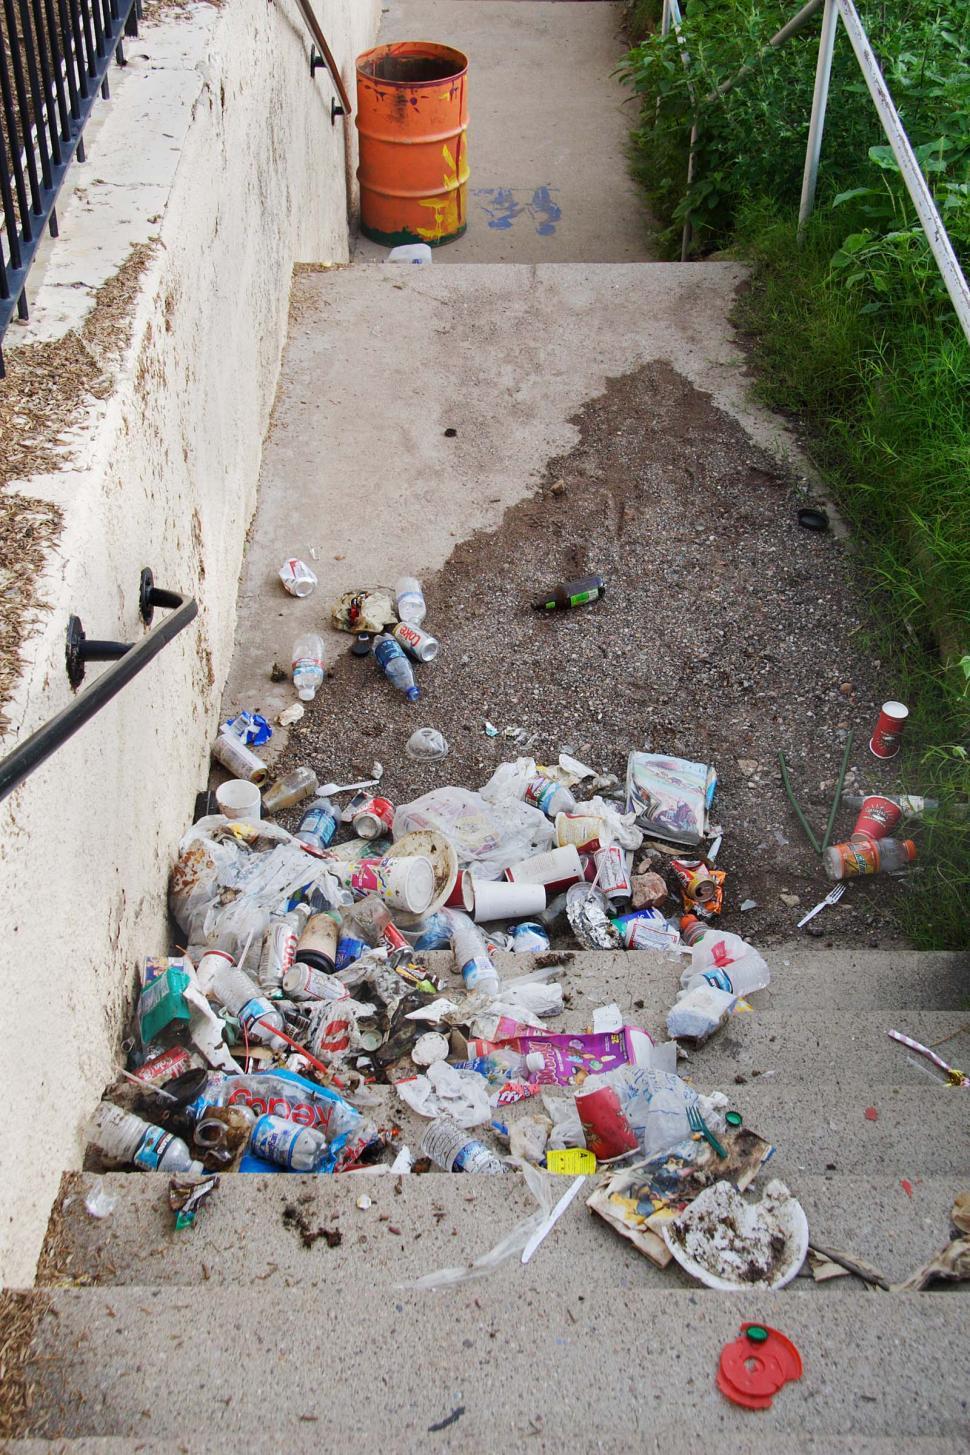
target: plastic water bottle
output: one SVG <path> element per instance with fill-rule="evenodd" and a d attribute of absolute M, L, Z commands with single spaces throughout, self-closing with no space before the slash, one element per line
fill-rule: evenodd
<path fill-rule="evenodd" d="M 681 975 L 681 985 L 688 990 L 706 984 L 714 988 L 742 997 L 767 987 L 770 982 L 770 974 L 767 964 L 758 952 L 737 935 L 724 931 L 709 928 L 699 936 L 695 930 L 691 936 L 691 965 Z"/>
<path fill-rule="evenodd" d="M 382 634 L 375 639 L 374 655 L 385 675 L 394 687 L 405 693 L 409 701 L 417 701 L 420 695 L 410 663 L 398 642 L 392 637 L 386 634 Z"/>
<path fill-rule="evenodd" d="M 202 1173 L 202 1163 L 194 1160 L 185 1142 L 158 1126 L 103 1100 L 94 1115 L 89 1130 L 90 1139 L 105 1156 L 119 1162 L 133 1164 L 137 1169 L 149 1171 Z"/>
<path fill-rule="evenodd" d="M 339 823 L 339 812 L 330 799 L 322 797 L 314 800 L 309 806 L 301 819 L 295 837 L 313 847 L 322 850 L 327 848 L 335 836 Z"/>
<path fill-rule="evenodd" d="M 421 585 L 417 578 L 404 576 L 398 580 L 395 587 L 396 605 L 400 620 L 418 626 L 424 621 L 426 614 L 426 604 Z"/>
<path fill-rule="evenodd" d="M 465 913 L 458 911 L 448 911 L 451 924 L 451 944 L 466 986 L 469 991 L 477 990 L 492 996 L 498 993 L 500 982 L 496 968 L 489 952 L 487 941 L 478 926 Z"/>
<path fill-rule="evenodd" d="M 324 644 L 322 639 L 317 633 L 307 633 L 299 637 L 294 644 L 292 658 L 292 670 L 293 682 L 301 700 L 308 701 L 313 699 L 325 676 L 323 661 L 324 657 Z"/>
<path fill-rule="evenodd" d="M 250 1149 L 254 1155 L 294 1172 L 315 1172 L 328 1158 L 328 1146 L 325 1138 L 318 1130 L 294 1124 L 290 1119 L 272 1115 L 263 1115 L 255 1122 L 250 1139 Z"/>
<path fill-rule="evenodd" d="M 269 1000 L 262 996 L 257 986 L 247 973 L 235 965 L 231 956 L 223 951 L 211 951 L 202 957 L 197 968 L 197 976 L 204 992 L 215 997 L 224 1008 L 237 1018 L 250 1039 L 270 1045 L 273 1049 L 283 1049 L 287 1044 L 273 1032 L 283 1028 L 283 1017 Z"/>

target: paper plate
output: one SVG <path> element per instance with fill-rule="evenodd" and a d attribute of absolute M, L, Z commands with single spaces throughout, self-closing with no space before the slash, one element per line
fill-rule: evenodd
<path fill-rule="evenodd" d="M 443 907 L 455 886 L 458 875 L 458 858 L 455 846 L 447 836 L 435 830 L 417 830 L 408 833 L 396 840 L 386 852 L 386 857 L 421 856 L 430 860 L 434 871 L 435 889 L 434 895 L 427 909 L 419 915 L 397 910 L 392 912 L 393 921 L 403 926 L 414 925 Z"/>
<path fill-rule="evenodd" d="M 806 1216 L 800 1204 L 791 1196 L 775 1205 L 771 1213 L 786 1238 L 786 1247 L 778 1259 L 771 1280 L 759 1281 L 718 1275 L 693 1257 L 671 1233 L 678 1224 L 693 1224 L 705 1209 L 721 1183 L 717 1183 L 705 1189 L 678 1217 L 662 1227 L 661 1232 L 666 1245 L 675 1259 L 686 1272 L 707 1286 L 722 1291 L 750 1291 L 782 1288 L 796 1277 L 804 1262 L 809 1245 L 809 1230 Z M 733 1189 L 740 1205 L 752 1212 L 759 1205 L 747 1202 Z"/>

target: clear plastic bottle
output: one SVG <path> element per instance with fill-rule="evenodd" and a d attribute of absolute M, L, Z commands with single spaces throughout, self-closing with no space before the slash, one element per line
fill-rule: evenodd
<path fill-rule="evenodd" d="M 435 1119 L 425 1133 L 421 1145 L 421 1151 L 446 1172 L 502 1174 L 505 1170 L 503 1163 L 491 1150 L 468 1131 L 462 1128 L 449 1116 L 442 1116 Z"/>
<path fill-rule="evenodd" d="M 823 866 L 829 878 L 836 880 L 882 872 L 891 873 L 904 869 L 916 858 L 917 852 L 915 841 L 888 838 L 877 840 L 858 835 L 856 842 L 849 842 L 830 846 L 823 856 Z"/>
<path fill-rule="evenodd" d="M 766 988 L 770 982 L 770 972 L 762 956 L 751 946 L 737 935 L 719 929 L 709 928 L 701 935 L 688 926 L 691 946 L 691 965 L 681 974 L 681 984 L 688 991 L 705 984 L 741 997 Z"/>
<path fill-rule="evenodd" d="M 404 576 L 399 578 L 395 586 L 396 606 L 400 620 L 418 626 L 424 621 L 426 614 L 426 605 L 420 581 L 415 577 Z"/>
<path fill-rule="evenodd" d="M 335 837 L 340 821 L 340 813 L 331 800 L 325 797 L 318 797 L 308 806 L 301 819 L 295 837 L 315 848 L 322 850 L 327 848 Z"/>
<path fill-rule="evenodd" d="M 500 981 L 484 935 L 468 915 L 460 911 L 448 911 L 451 927 L 451 944 L 468 991 L 477 990 L 492 996 L 498 993 Z"/>
<path fill-rule="evenodd" d="M 292 670 L 293 682 L 301 700 L 308 701 L 314 698 L 325 677 L 324 662 L 324 644 L 322 639 L 317 633 L 306 633 L 299 637 L 294 644 L 292 656 Z"/>
<path fill-rule="evenodd" d="M 316 1172 L 328 1157 L 328 1147 L 325 1137 L 317 1130 L 296 1124 L 287 1118 L 271 1115 L 263 1115 L 255 1122 L 250 1139 L 250 1149 L 254 1155 L 294 1172 Z"/>
<path fill-rule="evenodd" d="M 214 996 L 224 1008 L 237 1018 L 249 1038 L 269 1045 L 275 1049 L 282 1049 L 287 1044 L 273 1032 L 283 1028 L 283 1017 L 270 1001 L 261 995 L 258 987 L 247 973 L 234 964 L 231 956 L 222 951 L 209 951 L 200 961 L 197 971 L 199 981 L 205 994 Z"/>
<path fill-rule="evenodd" d="M 308 766 L 301 766 L 280 777 L 263 793 L 263 807 L 268 814 L 273 814 L 287 808 L 294 806 L 318 791 L 319 784 L 316 773 Z"/>
<path fill-rule="evenodd" d="M 375 638 L 374 655 L 381 669 L 392 685 L 407 696 L 408 700 L 414 702 L 418 700 L 420 693 L 415 683 L 413 670 L 402 648 L 393 637 L 385 633 Z"/>
<path fill-rule="evenodd" d="M 202 1163 L 194 1160 L 185 1142 L 160 1127 L 103 1100 L 96 1111 L 89 1128 L 89 1136 L 94 1145 L 107 1157 L 118 1162 L 129 1163 L 141 1170 L 152 1171 L 202 1173 Z"/>

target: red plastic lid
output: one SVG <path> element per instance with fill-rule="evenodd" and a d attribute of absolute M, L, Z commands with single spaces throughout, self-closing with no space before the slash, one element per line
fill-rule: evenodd
<path fill-rule="evenodd" d="M 803 1371 L 802 1359 L 795 1345 L 785 1335 L 770 1327 L 752 1324 L 742 1324 L 740 1337 L 724 1347 L 721 1353 L 716 1381 L 719 1389 L 734 1403 L 752 1409 L 769 1408 L 773 1395 L 789 1381 L 801 1378 Z"/>

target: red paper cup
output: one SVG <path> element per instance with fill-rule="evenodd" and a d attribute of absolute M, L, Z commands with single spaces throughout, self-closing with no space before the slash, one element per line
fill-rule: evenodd
<path fill-rule="evenodd" d="M 854 840 L 859 835 L 873 839 L 880 839 L 891 835 L 901 819 L 901 808 L 889 798 L 877 795 L 872 795 L 864 798 L 863 802 L 850 839 Z"/>
<path fill-rule="evenodd" d="M 636 1149 L 639 1144 L 621 1107 L 618 1095 L 614 1088 L 606 1086 L 585 1094 L 577 1093 L 575 1100 L 578 1114 L 584 1131 L 587 1148 L 594 1153 L 598 1161 L 607 1161 Z"/>
<path fill-rule="evenodd" d="M 902 733 L 909 714 L 906 705 L 896 701 L 887 701 L 882 707 L 869 746 L 873 755 L 884 760 L 894 757 L 899 751 Z"/>
<path fill-rule="evenodd" d="M 474 892 L 471 871 L 465 870 L 458 873 L 453 889 L 446 901 L 446 907 L 460 909 L 471 914 L 474 904 Z"/>

